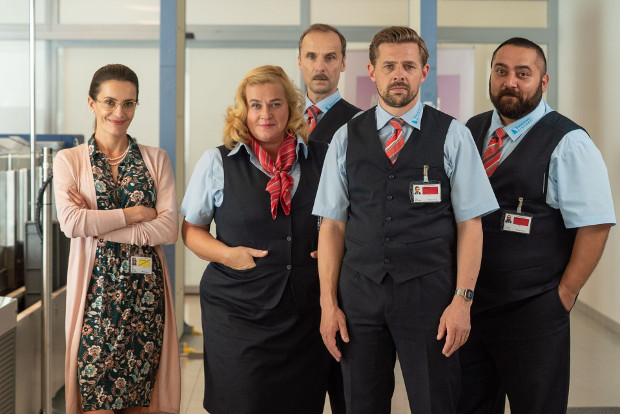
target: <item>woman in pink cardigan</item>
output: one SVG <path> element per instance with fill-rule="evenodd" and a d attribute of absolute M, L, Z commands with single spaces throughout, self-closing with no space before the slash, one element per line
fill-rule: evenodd
<path fill-rule="evenodd" d="M 61 229 L 71 240 L 67 285 L 65 394 L 67 414 L 87 412 L 110 413 L 178 413 L 180 402 L 180 365 L 172 295 L 165 259 L 160 244 L 176 242 L 178 226 L 174 176 L 167 154 L 161 149 L 138 144 L 127 132 L 138 105 L 138 78 L 127 66 L 116 64 L 102 67 L 94 74 L 89 91 L 88 104 L 95 117 L 95 132 L 86 144 L 60 151 L 54 160 L 54 184 L 56 205 Z"/>

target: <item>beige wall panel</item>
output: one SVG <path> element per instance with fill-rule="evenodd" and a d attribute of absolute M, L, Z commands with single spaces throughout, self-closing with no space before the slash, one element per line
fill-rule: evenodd
<path fill-rule="evenodd" d="M 443 27 L 517 27 L 543 28 L 547 26 L 547 1 L 519 1 L 459 0 L 438 0 L 438 26 Z"/>
<path fill-rule="evenodd" d="M 407 26 L 409 23 L 409 0 L 383 0 L 379 2 L 375 0 L 311 0 L 310 5 L 310 17 L 311 23 L 325 23 L 337 26 L 381 26 L 402 25 Z M 415 3 L 420 0 L 412 2 Z"/>
<path fill-rule="evenodd" d="M 187 0 L 187 9 L 186 24 L 191 25 L 197 24 L 218 25 L 300 25 L 300 0 L 262 0 L 258 1 L 246 0 Z"/>
<path fill-rule="evenodd" d="M 59 4 L 59 23 L 64 24 L 103 25 L 107 24 L 120 25 L 124 24 L 139 25 L 159 25 L 160 19 L 160 1 L 149 0 L 58 0 Z"/>

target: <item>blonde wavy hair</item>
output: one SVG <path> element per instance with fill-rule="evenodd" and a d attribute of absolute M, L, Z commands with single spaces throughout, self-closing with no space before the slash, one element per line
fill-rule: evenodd
<path fill-rule="evenodd" d="M 280 66 L 264 65 L 253 69 L 245 75 L 236 91 L 233 105 L 227 108 L 223 133 L 223 140 L 226 147 L 232 149 L 238 143 L 249 143 L 249 131 L 247 125 L 247 116 L 248 110 L 246 98 L 246 87 L 269 83 L 278 83 L 283 86 L 288 107 L 289 116 L 285 131 L 291 131 L 301 137 L 307 144 L 308 136 L 308 126 L 303 115 L 305 107 L 305 99 L 301 90 L 294 85 Z"/>

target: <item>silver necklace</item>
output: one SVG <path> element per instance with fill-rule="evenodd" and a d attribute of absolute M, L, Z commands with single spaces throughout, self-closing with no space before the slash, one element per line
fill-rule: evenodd
<path fill-rule="evenodd" d="M 117 157 L 113 158 L 108 157 L 106 154 L 106 157 L 107 161 L 110 166 L 115 166 L 120 164 L 124 159 L 127 155 L 130 147 L 129 142 L 128 145 L 124 153 Z"/>

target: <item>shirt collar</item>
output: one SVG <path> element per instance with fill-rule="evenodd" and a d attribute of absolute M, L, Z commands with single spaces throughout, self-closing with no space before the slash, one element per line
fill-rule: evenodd
<path fill-rule="evenodd" d="M 492 135 L 497 128 L 503 128 L 507 135 L 514 141 L 525 135 L 542 117 L 553 110 L 546 104 L 545 100 L 541 100 L 535 109 L 525 116 L 504 127 L 496 108 L 493 112 L 489 131 L 489 135 Z"/>
<path fill-rule="evenodd" d="M 306 101 L 305 112 L 310 106 L 314 105 L 317 106 L 322 113 L 326 113 L 329 109 L 341 99 L 341 97 L 338 88 L 334 93 L 315 104 L 309 99 L 306 94 L 305 101 Z"/>
<path fill-rule="evenodd" d="M 408 112 L 397 118 L 403 119 L 408 125 L 419 130 L 421 127 L 421 120 L 423 112 L 424 107 L 419 98 L 417 102 Z M 385 126 L 394 116 L 386 111 L 379 103 L 376 107 L 377 130 L 379 130 Z"/>
<path fill-rule="evenodd" d="M 249 144 L 243 143 L 237 143 L 228 155 L 229 157 L 234 155 L 238 153 L 243 147 L 251 157 L 255 157 L 255 155 L 251 148 Z M 308 146 L 298 134 L 296 137 L 297 141 L 297 145 L 296 149 L 297 153 L 297 158 L 299 156 L 300 147 L 303 152 L 304 157 L 307 158 L 308 156 Z"/>

